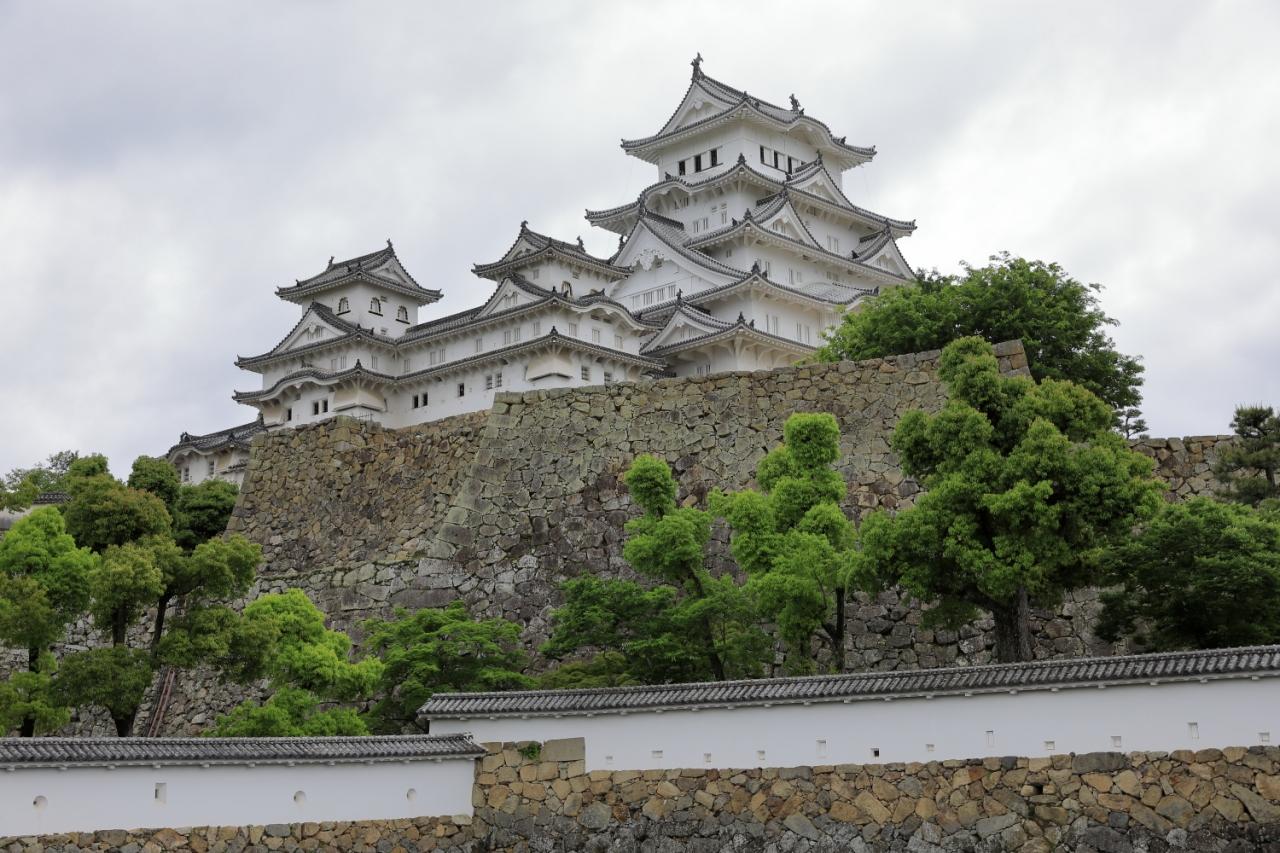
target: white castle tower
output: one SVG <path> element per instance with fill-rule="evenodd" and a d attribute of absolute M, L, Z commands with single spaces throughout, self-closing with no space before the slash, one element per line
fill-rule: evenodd
<path fill-rule="evenodd" d="M 815 351 L 825 330 L 882 288 L 908 282 L 913 276 L 895 241 L 915 230 L 914 222 L 892 219 L 857 206 L 843 193 L 842 174 L 873 159 L 876 150 L 850 145 L 790 98 L 790 107 L 777 106 L 706 76 L 700 55 L 692 61 L 692 80 L 669 120 L 652 136 L 622 141 L 623 151 L 654 165 L 657 179 L 628 204 L 585 214 L 589 223 L 619 234 L 619 248 L 611 258 L 593 256 L 577 241 L 558 240 L 521 225 L 515 240 L 498 260 L 473 266 L 476 276 L 494 281 L 495 289 L 483 306 L 419 323 L 418 310 L 439 300 L 441 291 L 421 286 L 400 263 L 390 242 L 377 252 L 329 264 L 318 274 L 277 290 L 277 296 L 301 306 L 301 320 L 278 344 L 265 354 L 237 359 L 237 366 L 261 375 L 261 389 L 235 393 L 235 399 L 259 410 L 259 421 L 219 433 L 185 438 L 168 453 L 190 483 L 243 469 L 245 441 L 222 441 L 255 430 L 295 426 L 345 413 L 396 428 L 490 407 L 496 392 L 771 368 L 792 363 Z M 211 466 L 201 444 L 228 458 Z"/>

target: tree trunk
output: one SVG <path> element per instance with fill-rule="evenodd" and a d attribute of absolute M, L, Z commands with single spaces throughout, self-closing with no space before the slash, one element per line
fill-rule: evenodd
<path fill-rule="evenodd" d="M 134 709 L 134 711 L 125 716 L 117 716 L 113 714 L 113 721 L 116 726 L 118 737 L 127 737 L 131 735 L 132 730 L 138 709 Z"/>
<path fill-rule="evenodd" d="M 153 629 L 150 645 L 150 653 L 153 660 L 156 658 L 164 626 L 166 612 L 171 600 L 171 595 L 167 593 L 162 594 L 157 603 L 156 617 Z"/>
<path fill-rule="evenodd" d="M 33 715 L 27 715 L 22 719 L 19 729 L 19 733 L 21 737 L 34 737 L 35 719 Z M 41 649 L 37 648 L 28 648 L 28 670 L 33 673 L 38 671 L 38 661 Z"/>
<path fill-rule="evenodd" d="M 842 588 L 837 588 L 835 592 L 835 623 L 826 623 L 822 626 L 828 635 L 832 654 L 831 667 L 832 671 L 836 673 L 843 672 L 845 663 L 846 591 Z"/>
<path fill-rule="evenodd" d="M 993 607 L 991 611 L 994 619 L 996 656 L 998 663 L 1029 661 L 1033 659 L 1033 651 L 1030 626 L 1030 610 L 1027 591 L 1021 586 L 1008 606 Z"/>
<path fill-rule="evenodd" d="M 113 646 L 124 646 L 127 638 L 127 624 L 123 610 L 121 610 L 113 614 L 112 625 L 112 642 Z"/>

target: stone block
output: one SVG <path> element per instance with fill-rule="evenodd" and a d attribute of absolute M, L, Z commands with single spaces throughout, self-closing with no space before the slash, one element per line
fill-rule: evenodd
<path fill-rule="evenodd" d="M 554 739 L 543 742 L 540 755 L 541 760 L 547 762 L 567 762 L 585 759 L 585 739 L 581 737 L 574 738 Z"/>

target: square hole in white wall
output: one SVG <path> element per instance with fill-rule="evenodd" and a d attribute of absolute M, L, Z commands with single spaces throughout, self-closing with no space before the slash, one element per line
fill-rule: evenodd
<path fill-rule="evenodd" d="M 995 747 L 995 734 L 993 730 L 987 730 L 985 733 L 986 746 L 991 747 Z"/>
<path fill-rule="evenodd" d="M 712 761 L 712 753 L 708 752 L 703 754 L 704 763 L 710 764 Z"/>
<path fill-rule="evenodd" d="M 1123 742 L 1122 736 L 1117 735 L 1113 735 L 1111 738 L 1111 744 L 1113 749 L 1118 749 L 1122 748 Z"/>
<path fill-rule="evenodd" d="M 762 763 L 766 760 L 766 750 L 757 750 L 757 760 Z"/>
<path fill-rule="evenodd" d="M 167 802 L 167 783 L 163 782 L 156 782 L 154 788 L 154 800 L 159 803 L 163 803 Z"/>
<path fill-rule="evenodd" d="M 1190 722 L 1187 724 L 1188 730 L 1188 737 L 1192 739 L 1199 739 L 1200 735 L 1197 722 Z"/>
<path fill-rule="evenodd" d="M 1056 748 L 1056 742 L 1053 740 L 1044 740 L 1044 750 L 1048 752 L 1053 752 Z"/>
<path fill-rule="evenodd" d="M 1259 733 L 1259 742 L 1265 744 L 1271 742 L 1271 737 L 1270 732 L 1264 731 Z"/>
<path fill-rule="evenodd" d="M 936 750 L 935 744 L 931 743 L 926 743 L 925 745 L 926 751 L 932 753 Z"/>
<path fill-rule="evenodd" d="M 659 749 L 651 750 L 651 758 L 656 759 L 662 759 L 664 754 L 663 750 Z"/>
<path fill-rule="evenodd" d="M 818 739 L 816 742 L 816 754 L 818 758 L 825 758 L 827 755 L 827 741 L 823 739 Z"/>

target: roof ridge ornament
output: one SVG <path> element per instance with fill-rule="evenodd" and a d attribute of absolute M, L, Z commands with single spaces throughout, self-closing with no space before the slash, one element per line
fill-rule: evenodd
<path fill-rule="evenodd" d="M 759 259 L 753 260 L 751 271 L 752 273 L 758 275 L 761 271 L 760 263 Z"/>
<path fill-rule="evenodd" d="M 696 80 L 704 76 L 704 74 L 701 69 L 701 66 L 703 59 L 700 52 L 697 52 L 696 56 L 690 63 L 693 69 L 692 75 L 692 79 Z"/>
<path fill-rule="evenodd" d="M 577 241 L 577 246 L 579 250 L 585 251 L 584 243 L 583 242 L 583 238 L 578 234 Z"/>
<path fill-rule="evenodd" d="M 394 252 L 394 249 L 391 238 L 387 238 L 386 243 L 388 249 Z"/>
<path fill-rule="evenodd" d="M 793 92 L 789 97 L 792 111 L 799 114 L 803 114 L 803 108 Z"/>

